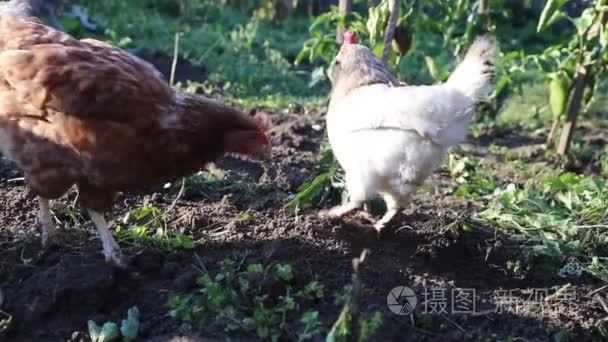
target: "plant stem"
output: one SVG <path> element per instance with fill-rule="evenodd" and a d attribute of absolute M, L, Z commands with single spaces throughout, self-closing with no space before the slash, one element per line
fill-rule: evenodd
<path fill-rule="evenodd" d="M 563 127 L 557 150 L 558 154 L 564 156 L 567 154 L 569 149 L 571 140 L 576 126 L 576 122 L 580 109 L 586 82 L 587 72 L 586 67 L 581 65 L 577 70 L 575 87 L 573 93 L 569 108 L 568 109 L 568 114 Z"/>
<path fill-rule="evenodd" d="M 487 0 L 479 0 L 478 3 L 478 9 L 477 7 L 478 14 L 483 15 L 487 14 L 488 4 Z"/>
<path fill-rule="evenodd" d="M 391 49 L 391 44 L 393 39 L 395 35 L 395 31 L 397 22 L 399 15 L 399 0 L 389 0 L 390 15 L 384 38 L 384 46 L 381 61 L 386 67 Z"/>
<path fill-rule="evenodd" d="M 555 134 L 556 131 L 560 121 L 559 118 L 555 118 L 553 122 L 547 138 L 546 145 L 547 148 L 551 148 L 552 147 L 554 142 L 553 142 Z"/>
<path fill-rule="evenodd" d="M 180 32 L 176 32 L 175 36 L 174 49 L 173 59 L 172 61 L 169 85 L 172 86 L 174 85 L 176 68 L 177 66 L 179 50 L 179 46 Z"/>

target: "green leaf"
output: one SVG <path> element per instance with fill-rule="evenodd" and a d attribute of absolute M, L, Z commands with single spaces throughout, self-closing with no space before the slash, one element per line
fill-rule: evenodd
<path fill-rule="evenodd" d="M 288 264 L 278 264 L 280 265 L 276 265 L 276 273 L 278 277 L 282 280 L 286 282 L 289 282 L 294 279 L 294 275 L 293 268 Z"/>
<path fill-rule="evenodd" d="M 581 36 L 588 30 L 593 23 L 596 16 L 596 12 L 594 8 L 587 8 L 581 15 L 581 16 L 573 20 L 574 23 L 577 29 L 578 34 Z"/>
<path fill-rule="evenodd" d="M 100 334 L 101 330 L 101 327 L 97 325 L 95 321 L 91 320 L 90 319 L 87 323 L 88 327 L 88 332 L 90 337 L 93 342 L 97 342 L 99 339 Z"/>
<path fill-rule="evenodd" d="M 350 336 L 352 324 L 352 316 L 350 312 L 350 305 L 346 304 L 343 308 L 338 318 L 332 327 L 330 331 L 326 337 L 326 342 L 346 342 Z"/>
<path fill-rule="evenodd" d="M 120 334 L 119 329 L 116 323 L 110 322 L 106 322 L 101 329 L 101 331 L 98 337 L 98 342 L 110 342 L 115 341 L 120 338 Z"/>
<path fill-rule="evenodd" d="M 550 26 L 562 16 L 561 12 L 559 10 L 566 2 L 566 0 L 548 0 L 541 14 L 537 27 L 537 32 L 540 32 Z"/>
<path fill-rule="evenodd" d="M 298 206 L 302 209 L 313 207 L 319 203 L 324 193 L 326 193 L 331 186 L 331 172 L 327 171 L 318 175 L 311 181 L 303 183 L 297 190 L 297 193 L 294 199 L 289 202 L 286 206 L 289 207 L 294 207 Z"/>
<path fill-rule="evenodd" d="M 262 265 L 258 263 L 254 264 L 251 264 L 247 266 L 247 272 L 250 274 L 259 274 L 263 273 L 264 270 Z"/>
<path fill-rule="evenodd" d="M 309 310 L 304 313 L 301 318 L 301 322 L 307 325 L 312 325 L 318 322 L 319 316 L 319 312 L 315 310 Z"/>
<path fill-rule="evenodd" d="M 361 330 L 359 338 L 359 342 L 367 341 L 375 333 L 376 333 L 383 323 L 382 315 L 380 311 L 376 311 L 372 317 L 368 320 L 363 320 L 361 323 Z"/>
<path fill-rule="evenodd" d="M 568 331 L 566 330 L 561 330 L 557 332 L 552 336 L 551 340 L 555 342 L 566 342 L 570 341 L 570 335 Z"/>
<path fill-rule="evenodd" d="M 424 56 L 425 62 L 430 74 L 435 81 L 438 81 L 440 78 L 439 72 L 435 63 L 431 56 Z"/>
<path fill-rule="evenodd" d="M 135 340 L 138 334 L 140 322 L 139 320 L 140 316 L 140 313 L 136 305 L 128 310 L 127 315 L 127 319 L 122 320 L 120 330 L 124 341 L 131 341 Z"/>

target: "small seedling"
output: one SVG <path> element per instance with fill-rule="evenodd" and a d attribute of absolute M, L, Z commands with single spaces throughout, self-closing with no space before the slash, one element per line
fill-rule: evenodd
<path fill-rule="evenodd" d="M 312 281 L 305 286 L 301 291 L 296 294 L 296 296 L 306 299 L 310 300 L 315 299 L 320 299 L 324 297 L 324 288 L 322 284 L 315 280 L 316 281 Z"/>
<path fill-rule="evenodd" d="M 488 198 L 500 186 L 500 182 L 493 176 L 491 171 L 482 165 L 480 161 L 469 157 L 458 158 L 454 154 L 450 154 L 447 163 L 447 167 L 451 175 L 455 178 L 456 182 L 460 184 L 454 193 L 458 196 L 475 200 L 479 200 L 483 198 Z"/>
<path fill-rule="evenodd" d="M 169 251 L 181 249 L 189 250 L 194 248 L 194 243 L 190 237 L 184 234 L 170 230 L 168 226 L 167 216 L 158 208 L 151 206 L 143 206 L 130 211 L 127 217 L 126 224 L 115 226 L 115 234 L 118 241 L 138 247 L 145 247 L 159 249 L 165 251 Z"/>
<path fill-rule="evenodd" d="M 89 334 L 92 342 L 108 342 L 119 341 L 122 336 L 122 341 L 127 342 L 135 340 L 139 331 L 140 314 L 138 308 L 135 306 L 129 309 L 127 313 L 127 318 L 122 320 L 120 328 L 115 322 L 106 322 L 100 327 L 95 321 L 91 320 L 87 322 Z"/>
<path fill-rule="evenodd" d="M 136 306 L 129 309 L 127 313 L 127 319 L 122 320 L 120 330 L 123 337 L 123 340 L 127 342 L 135 340 L 137 336 L 139 330 L 140 318 L 140 314 L 138 309 Z"/>
<path fill-rule="evenodd" d="M 288 283 L 292 281 L 294 277 L 294 274 L 293 269 L 290 265 L 286 264 L 279 264 L 275 266 L 276 270 L 276 273 L 279 278 L 284 281 Z"/>
<path fill-rule="evenodd" d="M 300 289 L 292 284 L 297 274 L 290 264 L 265 265 L 261 263 L 245 264 L 243 256 L 237 263 L 236 258 L 222 260 L 219 264 L 219 268 L 211 272 L 206 272 L 197 278 L 198 290 L 190 294 L 178 294 L 171 297 L 167 303 L 169 310 L 168 315 L 178 320 L 183 330 L 188 330 L 199 324 L 222 327 L 226 332 L 241 332 L 254 334 L 261 339 L 277 340 L 286 336 L 297 336 L 301 340 L 312 339 L 320 334 L 320 322 L 315 322 L 318 317 L 311 313 L 311 305 L 316 301 L 323 298 L 323 285 L 316 281 L 312 281 Z"/>
<path fill-rule="evenodd" d="M 359 272 L 365 261 L 368 251 L 364 250 L 360 257 L 353 259 L 353 267 L 354 271 L 351 277 L 351 283 L 346 286 L 343 295 L 339 296 L 339 300 L 343 301 L 343 308 L 338 318 L 334 323 L 330 331 L 326 337 L 326 342 L 366 341 L 370 337 L 382 326 L 382 316 L 380 312 L 376 311 L 371 319 L 367 320 L 361 315 L 360 306 L 362 291 L 362 283 L 359 277 Z"/>
<path fill-rule="evenodd" d="M 603 280 L 608 279 L 607 268 L 598 266 L 605 262 L 604 253 L 608 247 L 608 240 L 605 233 L 608 229 L 608 215 L 605 209 L 608 202 L 608 191 L 604 180 L 581 176 L 570 173 L 564 173 L 557 176 L 550 175 L 539 180 L 531 180 L 522 186 L 511 184 L 497 192 L 486 210 L 479 213 L 479 218 L 485 223 L 515 233 L 526 240 L 526 252 L 533 257 L 551 258 L 558 264 L 562 264 L 563 260 L 571 257 L 576 258 L 587 271 Z"/>
<path fill-rule="evenodd" d="M 313 179 L 304 183 L 298 188 L 294 198 L 287 203 L 286 207 L 301 209 L 306 209 L 316 207 L 327 201 L 338 199 L 342 197 L 344 189 L 343 172 L 334 157 L 328 145 L 329 144 L 325 144 L 322 150 L 319 165 L 319 171 Z"/>
<path fill-rule="evenodd" d="M 304 341 L 312 339 L 316 335 L 320 333 L 321 324 L 319 320 L 319 312 L 314 310 L 304 312 L 300 320 L 305 326 L 304 330 L 298 337 L 298 341 Z"/>
<path fill-rule="evenodd" d="M 107 322 L 103 324 L 100 328 L 93 320 L 88 321 L 89 336 L 93 342 L 110 342 L 119 340 L 120 334 L 119 329 L 116 323 L 111 322 Z"/>

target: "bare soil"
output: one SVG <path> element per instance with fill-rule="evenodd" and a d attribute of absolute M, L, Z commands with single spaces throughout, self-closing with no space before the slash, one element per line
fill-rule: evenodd
<path fill-rule="evenodd" d="M 591 341 L 592 327 L 606 314 L 597 298 L 585 296 L 601 285 L 592 278 L 564 279 L 539 267 L 515 273 L 507 267 L 507 262 L 521 259 L 519 242 L 490 228 L 471 222 L 471 230 L 449 229 L 450 224 L 467 221 L 477 208 L 473 203 L 450 195 L 420 193 L 409 211 L 399 217 L 386 233 L 378 238 L 368 221 L 353 214 L 342 221 L 318 219 L 316 210 L 295 214 L 283 207 L 298 186 L 315 172 L 317 154 L 323 135 L 323 113 L 318 110 L 295 114 L 275 113 L 277 129 L 274 134 L 273 161 L 265 164 L 228 156 L 216 164 L 226 172 L 226 179 L 256 183 L 253 193 L 227 190 L 211 193 L 191 191 L 179 200 L 170 215 L 172 228 L 185 229 L 197 242 L 196 250 L 167 253 L 125 246 L 123 250 L 131 259 L 131 267 L 123 272 L 104 263 L 99 240 L 91 223 L 74 224 L 62 216 L 63 245 L 39 256 L 39 232 L 36 220 L 36 200 L 18 178 L 22 174 L 6 159 L 0 160 L 0 284 L 2 298 L 0 309 L 13 317 L 13 326 L 0 337 L 3 341 L 87 341 L 86 320 L 121 321 L 129 307 L 137 304 L 142 314 L 140 340 L 150 341 L 220 339 L 222 332 L 199 329 L 188 336 L 179 335 L 176 321 L 166 316 L 165 302 L 169 295 L 193 289 L 198 272 L 193 266 L 195 252 L 208 265 L 213 265 L 237 251 L 248 251 L 249 259 L 292 264 L 300 277 L 311 279 L 316 278 L 326 286 L 327 297 L 316 306 L 328 330 L 342 308 L 334 303 L 334 298 L 351 279 L 351 260 L 367 248 L 371 251 L 362 273 L 365 289 L 361 304 L 364 316 L 380 309 L 385 321 L 373 340 L 429 341 L 500 340 L 510 336 L 532 341 L 549 341 L 551 334 L 561 329 L 571 331 L 575 341 Z M 433 287 L 474 289 L 478 302 L 475 314 L 421 315 L 424 290 Z M 576 298 L 568 302 L 560 301 L 537 308 L 511 303 L 500 313 L 488 302 L 495 291 L 514 289 L 548 288 L 552 291 L 568 283 Z M 122 196 L 108 217 L 119 221 L 130 208 L 146 203 L 167 209 L 176 196 L 177 190 L 171 189 L 141 197 Z M 396 286 L 406 286 L 416 290 L 419 305 L 414 326 L 409 315 L 401 316 L 392 313 L 387 306 L 387 294 Z M 53 204 L 57 214 L 61 207 L 70 205 L 75 194 L 69 194 Z M 437 174 L 433 183 L 444 188 L 450 186 L 450 175 Z M 251 218 L 244 221 L 235 219 L 245 210 Z M 513 295 L 522 300 L 526 295 L 517 293 Z M 243 340 L 256 340 L 254 335 Z"/>

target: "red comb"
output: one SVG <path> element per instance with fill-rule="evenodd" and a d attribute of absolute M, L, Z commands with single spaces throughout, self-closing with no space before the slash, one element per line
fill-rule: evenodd
<path fill-rule="evenodd" d="M 357 42 L 357 36 L 355 32 L 346 30 L 343 34 L 343 38 L 344 44 L 356 44 Z"/>

